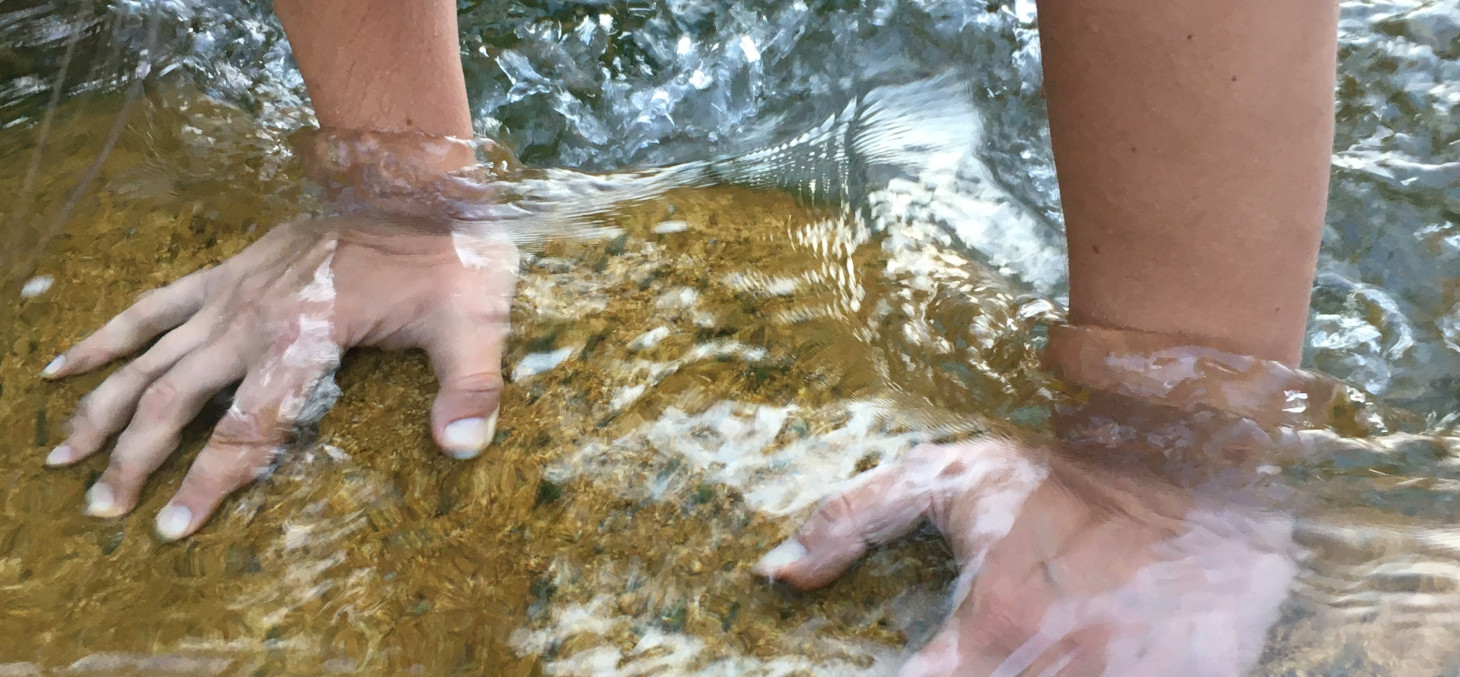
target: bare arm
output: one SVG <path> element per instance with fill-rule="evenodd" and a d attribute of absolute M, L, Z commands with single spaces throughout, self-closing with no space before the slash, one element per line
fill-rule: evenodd
<path fill-rule="evenodd" d="M 1298 362 L 1324 213 L 1332 134 L 1337 5 L 1335 0 L 1040 0 L 1038 10 L 1052 136 L 1067 225 L 1071 273 L 1070 322 L 1051 333 L 1045 358 L 1088 391 L 1087 408 L 1060 415 L 1067 436 L 1055 443 L 987 439 L 953 445 L 927 445 L 860 477 L 840 494 L 828 497 L 796 534 L 757 563 L 756 571 L 806 589 L 829 583 L 873 543 L 904 533 L 929 517 L 949 539 L 962 570 L 949 622 L 899 673 L 929 677 L 977 674 L 1241 675 L 1254 665 L 1294 573 L 1289 518 L 1242 494 L 1248 480 L 1259 488 L 1251 497 L 1275 495 L 1256 464 L 1284 452 L 1253 433 L 1254 424 L 1282 424 L 1289 392 L 1314 384 L 1314 378 L 1276 364 Z"/>
<path fill-rule="evenodd" d="M 321 126 L 351 130 L 400 131 L 412 130 L 432 135 L 470 138 L 472 129 L 459 50 L 455 4 L 449 0 L 275 0 L 275 10 L 283 24 Z"/>
<path fill-rule="evenodd" d="M 343 353 L 356 345 L 426 349 L 441 385 L 429 417 L 433 436 L 446 454 L 463 459 L 479 455 L 493 440 L 502 389 L 501 361 L 518 263 L 516 247 L 500 237 L 404 227 L 397 219 L 356 215 L 281 223 L 244 251 L 213 268 L 199 271 L 147 296 L 47 366 L 44 376 L 58 378 L 85 372 L 156 342 L 90 393 L 68 423 L 68 438 L 46 456 L 48 465 L 70 465 L 101 451 L 116 434 L 108 467 L 87 493 L 87 514 L 116 518 L 136 508 L 146 480 L 178 446 L 182 428 L 217 391 L 237 381 L 234 400 L 168 505 L 156 514 L 156 530 L 165 541 L 187 536 L 202 526 L 229 494 L 267 473 L 298 422 L 319 415 L 318 403 L 330 401 L 330 377 Z M 404 175 L 425 188 L 443 173 L 473 163 L 474 147 L 444 140 L 473 136 L 459 54 L 454 3 L 447 0 L 276 0 L 321 125 L 349 138 L 352 167 L 368 167 L 386 190 Z"/>
<path fill-rule="evenodd" d="M 1074 323 L 1169 334 L 1223 350 L 1295 364 L 1299 358 L 1325 206 L 1333 128 L 1338 3 L 1328 0 L 1231 0 L 1101 0 L 1097 2 L 1040 1 L 1038 14 L 1051 128 L 1067 227 L 1071 276 L 1070 319 Z"/>

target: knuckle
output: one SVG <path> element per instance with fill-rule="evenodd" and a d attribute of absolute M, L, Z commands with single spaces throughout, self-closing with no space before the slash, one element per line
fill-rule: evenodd
<path fill-rule="evenodd" d="M 273 454 L 266 448 L 253 443 L 237 443 L 225 437 L 221 439 L 216 432 L 204 453 L 200 454 L 189 474 L 189 480 L 218 495 L 226 494 L 248 484 L 261 476 L 270 466 Z"/>
<path fill-rule="evenodd" d="M 97 399 L 95 393 L 93 392 L 85 395 L 78 400 L 76 408 L 68 423 L 72 427 L 82 426 L 90 424 L 97 416 Z"/>
<path fill-rule="evenodd" d="M 134 327 L 141 328 L 146 327 L 146 321 L 149 316 L 149 311 L 153 311 L 160 302 L 155 299 L 147 303 L 139 302 L 127 308 L 115 316 L 104 325 L 104 329 L 114 333 L 124 333 L 132 331 Z"/>
<path fill-rule="evenodd" d="M 823 498 L 813 517 L 805 526 L 805 531 L 824 530 L 834 533 L 840 533 L 855 521 L 855 507 L 846 493 L 839 493 Z"/>
<path fill-rule="evenodd" d="M 220 420 L 213 432 L 210 444 L 223 449 L 243 449 L 263 443 L 260 427 L 247 416 L 231 412 Z"/>
<path fill-rule="evenodd" d="M 124 491 L 144 480 L 149 473 L 149 469 L 135 455 L 113 453 L 109 459 L 107 468 L 103 474 L 109 479 L 108 484 L 117 490 Z"/>
<path fill-rule="evenodd" d="M 178 385 L 171 379 L 162 378 L 146 388 L 138 402 L 137 413 L 138 418 L 152 422 L 156 422 L 167 418 L 180 406 L 183 395 Z"/>
<path fill-rule="evenodd" d="M 132 309 L 128 309 L 110 320 L 91 336 L 80 346 L 91 352 L 106 354 L 116 354 L 122 352 L 141 330 L 140 319 Z"/>
<path fill-rule="evenodd" d="M 454 375 L 447 385 L 452 391 L 470 396 L 481 397 L 497 394 L 504 388 L 504 382 L 501 373 L 497 371 L 489 372 L 473 372 L 464 374 Z"/>
<path fill-rule="evenodd" d="M 108 412 L 103 399 L 97 390 L 84 396 L 79 400 L 75 411 L 68 421 L 67 426 L 72 432 L 106 427 Z"/>
<path fill-rule="evenodd" d="M 189 472 L 186 481 L 192 493 L 199 493 L 215 496 L 222 496 L 248 483 L 233 466 L 205 457 L 200 457 Z"/>
<path fill-rule="evenodd" d="M 252 415 L 232 410 L 220 420 L 214 429 L 210 444 L 224 450 L 231 450 L 233 456 L 268 454 L 271 449 L 287 439 L 292 430 L 288 422 L 279 421 L 275 417 Z"/>
<path fill-rule="evenodd" d="M 126 376 L 149 379 L 155 379 L 165 371 L 172 363 L 171 356 L 160 355 L 155 351 L 149 350 L 131 362 L 125 369 Z"/>

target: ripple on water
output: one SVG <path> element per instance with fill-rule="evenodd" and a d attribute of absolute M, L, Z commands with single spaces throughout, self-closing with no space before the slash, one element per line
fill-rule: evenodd
<path fill-rule="evenodd" d="M 810 2 L 541 4 L 463 3 L 464 49 L 480 131 L 506 136 L 532 164 L 588 170 L 669 165 L 669 169 L 598 175 L 543 169 L 518 177 L 516 210 L 483 206 L 479 217 L 520 216 L 524 260 L 503 425 L 490 458 L 469 466 L 443 465 L 420 428 L 433 386 L 417 360 L 364 356 L 341 374 L 346 393 L 322 447 L 305 450 L 189 546 L 156 548 L 145 519 L 102 526 L 73 517 L 85 474 L 39 473 L 28 446 L 0 456 L 0 586 L 10 594 L 0 628 L 33 637 L 36 648 L 0 645 L 0 676 L 70 671 L 207 673 L 281 668 L 282 655 L 311 673 L 497 665 L 526 675 L 539 655 L 548 674 L 891 674 L 910 646 L 926 639 L 946 606 L 948 554 L 926 536 L 880 551 L 824 595 L 790 598 L 753 578 L 747 566 L 829 487 L 928 438 L 1037 424 L 1048 395 L 1032 364 L 1041 326 L 1056 317 L 1066 284 L 1055 187 L 1039 95 L 1037 43 L 1030 3 L 961 6 L 885 0 L 853 13 Z M 1330 439 L 1322 460 L 1290 469 L 1313 507 L 1297 522 L 1303 569 L 1263 659 L 1265 674 L 1434 674 L 1454 669 L 1460 604 L 1460 445 L 1454 433 L 1460 378 L 1460 164 L 1460 11 L 1450 2 L 1344 2 L 1334 183 L 1306 359 L 1397 405 Z M 302 84 L 264 7 L 226 2 L 159 4 L 169 23 L 137 138 L 124 136 L 102 205 L 86 204 L 46 272 L 52 283 L 6 313 L 0 416 L 9 428 L 51 435 L 81 387 L 44 390 L 31 380 L 41 347 L 66 342 L 143 289 L 228 255 L 262 222 L 297 209 L 284 135 L 305 119 Z M 65 14 L 63 3 L 9 13 L 1 26 L 9 79 L 0 149 L 26 149 L 70 35 L 81 44 L 55 128 L 34 205 L 55 204 L 115 115 L 105 96 L 134 74 L 146 2 Z M 5 185 L 22 185 L 21 167 L 0 168 Z"/>

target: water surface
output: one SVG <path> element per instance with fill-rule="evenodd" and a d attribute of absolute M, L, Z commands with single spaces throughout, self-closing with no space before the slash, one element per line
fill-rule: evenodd
<path fill-rule="evenodd" d="M 356 351 L 337 375 L 345 397 L 270 479 L 230 501 L 206 530 L 183 544 L 159 545 L 150 526 L 218 412 L 192 426 L 178 456 L 155 477 L 136 516 L 110 523 L 81 517 L 82 493 L 105 463 L 100 456 L 63 472 L 40 468 L 73 404 L 101 374 L 45 385 L 34 376 L 54 354 L 152 288 L 236 253 L 267 227 L 311 208 L 286 137 L 311 120 L 279 29 L 264 8 L 230 3 L 11 3 L 0 16 L 0 186 L 4 186 L 5 302 L 0 307 L 0 425 L 12 433 L 0 450 L 0 638 L 0 674 L 699 674 L 888 674 L 940 621 L 953 572 L 945 546 L 929 533 L 877 551 L 829 590 L 798 596 L 756 580 L 748 566 L 784 537 L 828 484 L 894 458 L 913 442 L 1042 427 L 1051 391 L 1034 364 L 1043 328 L 1060 317 L 1065 284 L 1058 200 L 1043 118 L 1033 8 L 1025 4 L 632 2 L 461 3 L 464 54 L 479 132 L 506 140 L 528 165 L 614 175 L 594 210 L 571 209 L 577 178 L 562 172 L 524 175 L 522 192 L 555 218 L 521 227 L 526 255 L 504 368 L 510 379 L 496 444 L 476 462 L 452 462 L 433 448 L 424 422 L 434 384 L 422 355 Z M 1258 673 L 1305 675 L 1450 675 L 1460 668 L 1460 536 L 1455 532 L 1460 354 L 1460 11 L 1454 2 L 1344 3 L 1333 192 L 1304 362 L 1346 380 L 1379 412 L 1359 426 L 1331 432 L 1331 454 L 1292 473 L 1311 508 L 1299 517 L 1302 570 Z M 614 172 L 669 166 L 656 182 Z"/>

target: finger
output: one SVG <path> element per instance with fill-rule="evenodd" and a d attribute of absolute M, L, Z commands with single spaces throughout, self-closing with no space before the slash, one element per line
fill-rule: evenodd
<path fill-rule="evenodd" d="M 432 326 L 433 334 L 425 346 L 437 376 L 440 388 L 432 408 L 431 427 L 436 443 L 449 455 L 460 460 L 476 457 L 492 441 L 499 412 L 503 380 L 501 370 L 503 346 L 507 336 L 510 297 L 486 297 L 468 301 L 455 299 L 456 306 L 450 316 Z"/>
<path fill-rule="evenodd" d="M 852 480 L 849 487 L 822 501 L 818 509 L 799 530 L 797 536 L 768 553 L 754 568 L 757 572 L 807 590 L 828 584 L 873 545 L 884 543 L 907 533 L 927 517 L 946 533 L 950 525 L 949 502 L 958 497 L 974 494 L 988 481 L 1005 475 L 1013 464 L 1022 463 L 1015 445 L 1004 440 L 984 439 L 953 445 L 920 445 L 890 466 L 876 469 Z M 963 515 L 952 515 L 961 532 Z M 955 534 L 955 551 L 960 544 Z"/>
<path fill-rule="evenodd" d="M 953 611 L 937 638 L 954 646 L 954 652 L 939 651 L 933 642 L 910 661 L 899 677 L 942 675 L 1009 677 L 1032 675 L 1043 677 L 1094 677 L 1104 672 L 1104 643 L 1108 636 L 1101 626 L 1088 624 L 1082 601 L 1064 598 L 1052 587 L 1027 581 L 1022 585 L 1008 580 L 974 591 L 972 571 L 965 568 L 960 574 L 954 595 Z M 952 671 L 938 671 L 951 665 Z"/>
<path fill-rule="evenodd" d="M 194 319 L 167 334 L 155 345 L 131 363 L 112 374 L 99 386 L 81 400 L 76 411 L 67 422 L 68 437 L 49 453 L 45 461 L 47 465 L 56 466 L 73 463 L 89 456 L 102 448 L 106 440 L 126 425 L 144 391 L 164 373 L 204 343 L 210 330 L 204 322 Z"/>
<path fill-rule="evenodd" d="M 207 346 L 191 353 L 145 388 L 135 406 L 135 414 L 117 442 L 106 470 L 88 492 L 87 514 L 99 517 L 115 517 L 130 512 L 136 504 L 147 480 L 178 445 L 181 431 L 218 391 L 243 377 L 246 367 L 244 347 L 236 341 L 226 341 Z"/>
<path fill-rule="evenodd" d="M 934 637 L 908 660 L 898 672 L 898 677 L 960 677 L 968 675 L 987 675 L 991 666 L 987 665 L 980 670 L 971 665 L 970 656 L 965 655 L 966 647 L 961 647 L 959 617 L 955 612 Z"/>
<path fill-rule="evenodd" d="M 1014 639 L 1008 639 L 1017 633 L 1015 622 L 1004 613 L 1001 600 L 1010 598 L 1004 594 L 982 597 L 972 594 L 976 573 L 970 569 L 963 569 L 955 582 L 950 614 L 936 635 L 906 662 L 897 677 L 982 677 L 998 674 L 1007 664 L 1006 658 L 1011 652 L 1010 644 L 1023 643 L 1025 635 L 1020 634 Z M 1024 600 L 1032 608 L 1039 604 L 1039 599 Z"/>
<path fill-rule="evenodd" d="M 133 305 L 107 322 L 103 327 L 51 362 L 42 372 L 43 378 L 54 379 L 85 372 L 119 357 L 133 353 L 152 338 L 181 324 L 198 311 L 203 306 L 206 271 L 198 271 L 184 277 L 165 287 L 144 293 Z"/>
<path fill-rule="evenodd" d="M 1104 664 L 1098 656 L 1092 660 L 1081 652 L 1072 640 L 1053 640 L 1040 636 L 1032 637 L 1012 653 L 1006 649 L 982 642 L 976 633 L 970 633 L 960 622 L 960 614 L 955 612 L 929 643 L 911 656 L 898 672 L 898 677 L 1020 677 L 1025 675 L 1043 677 L 1094 677 L 1101 674 L 1099 667 Z"/>
<path fill-rule="evenodd" d="M 872 545 L 896 538 L 912 529 L 925 517 L 932 506 L 929 485 L 930 474 L 934 475 L 938 447 L 919 445 L 903 459 L 853 478 L 848 487 L 822 500 L 818 508 L 799 530 L 797 536 L 772 549 L 753 567 L 756 572 L 773 579 L 784 580 L 799 588 L 806 589 L 824 586 L 833 580 Z"/>
<path fill-rule="evenodd" d="M 1091 661 L 1079 651 L 1079 636 L 1068 633 L 1068 614 L 1054 614 L 1060 618 L 1050 619 L 1047 598 L 1040 594 L 1010 593 L 1001 589 L 994 594 L 971 595 L 972 572 L 965 570 L 960 574 L 954 595 L 953 610 L 933 639 L 912 656 L 899 671 L 898 677 L 1015 677 L 1027 675 L 1071 677 L 1096 674 L 1089 671 Z"/>
<path fill-rule="evenodd" d="M 216 427 L 212 436 L 189 470 L 177 492 L 156 518 L 156 532 L 164 540 L 176 540 L 190 535 L 207 522 L 225 497 L 267 473 L 278 454 L 291 437 L 296 421 L 322 414 L 337 392 L 328 376 L 338 364 L 339 348 L 328 341 L 328 326 L 325 322 L 322 335 L 313 335 L 307 330 L 294 342 L 271 354 L 263 366 L 248 373 L 237 391 L 234 404 Z"/>

